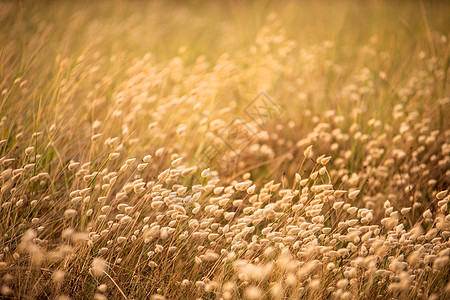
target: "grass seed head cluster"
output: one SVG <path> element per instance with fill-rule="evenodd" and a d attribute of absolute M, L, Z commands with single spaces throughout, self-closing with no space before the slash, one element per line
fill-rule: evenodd
<path fill-rule="evenodd" d="M 249 4 L 232 4 L 235 20 L 219 9 L 222 4 L 207 5 L 208 11 L 174 2 L 171 13 L 160 3 L 146 4 L 144 8 L 171 19 L 165 32 L 132 5 L 116 3 L 121 9 L 91 3 L 74 14 L 62 33 L 58 27 L 74 3 L 48 4 L 48 11 L 41 11 L 38 4 L 6 2 L 0 4 L 1 43 L 0 94 L 0 180 L 1 184 L 0 291 L 3 297 L 75 299 L 87 296 L 97 299 L 172 299 L 178 297 L 189 299 L 373 299 L 377 298 L 434 299 L 450 297 L 450 210 L 450 187 L 449 65 L 448 20 L 439 19 L 427 29 L 417 29 L 417 44 L 410 45 L 403 31 L 404 45 L 391 45 L 389 38 L 358 31 L 365 39 L 362 43 L 355 34 L 333 40 L 295 39 L 288 22 L 303 8 L 291 3 L 271 8 L 279 13 L 262 13 L 257 28 L 244 30 L 246 17 L 256 9 Z M 282 108 L 281 113 L 264 120 L 263 126 L 248 114 L 248 105 L 262 89 Z M 181 28 L 192 39 L 215 17 L 223 21 L 195 43 L 174 47 L 183 37 L 170 30 Z M 147 29 L 160 39 L 147 54 L 126 47 L 149 38 Z M 219 44 L 228 50 L 221 52 L 208 43 L 218 33 L 225 33 Z M 413 9 L 404 11 L 406 20 L 423 17 Z M 390 22 L 382 18 L 379 31 Z M 385 4 L 373 4 L 383 11 Z M 115 19 L 107 17 L 109 8 Z M 364 11 L 364 5 L 352 9 Z"/>

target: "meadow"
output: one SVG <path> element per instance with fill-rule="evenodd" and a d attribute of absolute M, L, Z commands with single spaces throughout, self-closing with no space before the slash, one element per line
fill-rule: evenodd
<path fill-rule="evenodd" d="M 441 1 L 0 1 L 0 299 L 334 299 L 450 299 L 450 117 L 450 3 Z"/>

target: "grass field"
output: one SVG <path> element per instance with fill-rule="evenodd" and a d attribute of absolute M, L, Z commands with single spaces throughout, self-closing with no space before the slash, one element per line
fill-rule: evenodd
<path fill-rule="evenodd" d="M 448 208 L 450 179 L 450 3 L 442 1 L 227 1 L 1 1 L 0 8 L 0 299 L 446 299 L 450 298 L 450 213 Z"/>

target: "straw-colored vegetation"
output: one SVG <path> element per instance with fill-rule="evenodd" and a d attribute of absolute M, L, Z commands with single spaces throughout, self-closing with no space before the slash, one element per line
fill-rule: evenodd
<path fill-rule="evenodd" d="M 66 1 L 13 1 L 0 3 L 0 287 L 1 297 L 23 299 L 146 299 L 391 299 L 442 299 L 450 297 L 450 220 L 449 207 L 450 165 L 449 4 L 444 1 L 423 4 L 413 1 L 320 1 L 296 2 L 208 1 L 203 2 Z"/>

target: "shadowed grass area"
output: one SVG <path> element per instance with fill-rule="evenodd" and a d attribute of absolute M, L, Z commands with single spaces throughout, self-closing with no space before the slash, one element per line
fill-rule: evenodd
<path fill-rule="evenodd" d="M 446 299 L 449 295 L 450 216 L 448 207 L 450 178 L 449 73 L 449 4 L 443 1 L 167 1 L 5 1 L 0 3 L 0 291 L 4 299 L 79 298 L 112 299 L 314 299 L 321 298 L 344 299 Z"/>

